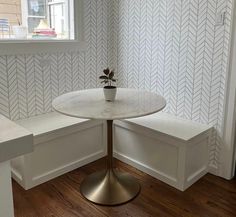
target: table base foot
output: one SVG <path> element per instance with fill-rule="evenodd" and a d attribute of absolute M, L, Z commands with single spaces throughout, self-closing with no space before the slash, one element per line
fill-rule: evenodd
<path fill-rule="evenodd" d="M 140 186 L 137 180 L 128 174 L 126 173 L 117 172 L 112 170 L 104 171 L 94 173 L 90 175 L 82 182 L 81 187 L 81 192 L 84 197 L 90 201 L 97 204 L 104 205 L 117 205 L 125 203 L 131 200 L 139 194 L 140 190 Z"/>

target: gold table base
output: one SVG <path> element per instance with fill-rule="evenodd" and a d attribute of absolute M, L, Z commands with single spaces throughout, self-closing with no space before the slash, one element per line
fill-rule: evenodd
<path fill-rule="evenodd" d="M 107 153 L 108 151 L 107 160 L 107 170 L 102 171 L 94 173 L 85 178 L 82 183 L 80 189 L 83 196 L 90 201 L 97 204 L 104 205 L 117 205 L 125 203 L 131 200 L 139 194 L 140 190 L 140 186 L 137 180 L 130 175 L 126 173 L 116 172 L 118 171 L 113 170 L 113 134 L 112 136 L 113 120 L 107 120 Z"/>
<path fill-rule="evenodd" d="M 122 173 L 111 171 L 107 172 L 103 171 L 101 172 L 97 172 L 92 174 L 86 178 L 83 182 L 81 186 L 81 192 L 85 198 L 94 203 L 104 205 L 117 205 L 122 204 L 131 200 L 139 193 L 140 189 L 140 185 L 133 177 L 126 173 Z"/>

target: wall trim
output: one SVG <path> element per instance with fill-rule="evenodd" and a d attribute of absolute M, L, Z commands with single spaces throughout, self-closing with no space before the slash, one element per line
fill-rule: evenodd
<path fill-rule="evenodd" d="M 236 67 L 236 26 L 235 28 L 236 22 L 236 4 L 233 0 L 233 9 L 231 27 L 231 45 L 229 62 L 228 67 L 228 72 L 226 88 L 225 101 L 225 107 L 224 116 L 225 114 L 223 133 L 223 145 L 222 149 L 220 162 L 221 166 L 217 174 L 227 179 L 232 179 L 234 173 L 235 163 L 234 165 L 235 157 L 235 143 L 234 145 L 235 136 L 236 110 Z"/>
<path fill-rule="evenodd" d="M 215 165 L 210 164 L 208 168 L 209 169 L 209 173 L 216 176 L 219 176 L 219 170 L 217 166 Z"/>

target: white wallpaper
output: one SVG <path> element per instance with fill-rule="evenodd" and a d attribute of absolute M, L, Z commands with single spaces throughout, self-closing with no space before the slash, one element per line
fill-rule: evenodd
<path fill-rule="evenodd" d="M 63 93 L 73 90 L 95 87 L 99 86 L 98 77 L 104 67 L 113 66 L 118 74 L 118 86 L 146 89 L 161 93 L 167 100 L 166 112 L 199 122 L 213 124 L 217 130 L 213 139 L 210 154 L 211 164 L 216 167 L 220 165 L 219 155 L 222 144 L 220 138 L 222 130 L 225 89 L 229 48 L 232 0 L 86 0 L 84 6 L 85 38 L 89 44 L 86 51 L 74 53 L 63 53 L 28 55 L 0 56 L 0 113 L 15 120 L 52 111 L 51 103 L 53 98 Z M 224 26 L 215 26 L 216 13 L 226 11 L 226 21 Z M 46 66 L 42 63 L 42 59 L 49 59 L 50 65 Z"/>
<path fill-rule="evenodd" d="M 51 102 L 55 97 L 68 91 L 87 88 L 92 88 L 98 86 L 98 77 L 104 67 L 108 66 L 112 55 L 108 52 L 111 51 L 110 44 L 108 39 L 111 31 L 111 24 L 109 15 L 113 6 L 109 0 L 86 0 L 84 3 L 84 36 L 88 45 L 86 51 L 75 53 L 62 53 L 48 54 L 24 55 L 0 56 L 0 113 L 14 120 L 45 113 L 52 111 Z M 50 61 L 50 64 L 45 66 L 45 59 Z"/>
<path fill-rule="evenodd" d="M 210 154 L 211 165 L 217 167 L 219 163 L 219 153 L 221 146 L 220 137 L 222 133 L 224 99 L 228 56 L 229 52 L 230 25 L 232 5 L 232 0 L 132 0 L 120 0 L 114 2 L 114 30 L 114 66 L 119 73 L 119 81 L 121 86 L 145 89 L 160 93 L 166 98 L 167 102 L 166 112 L 202 123 L 212 124 L 217 130 L 213 138 Z M 226 12 L 225 26 L 216 26 L 216 15 L 220 12 Z"/>

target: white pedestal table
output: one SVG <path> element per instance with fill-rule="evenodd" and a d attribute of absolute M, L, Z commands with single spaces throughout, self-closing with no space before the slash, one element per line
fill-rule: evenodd
<path fill-rule="evenodd" d="M 117 172 L 117 171 L 113 169 L 113 120 L 139 117 L 155 113 L 161 110 L 165 107 L 166 103 L 165 99 L 158 94 L 139 90 L 122 88 L 118 88 L 117 93 L 116 100 L 112 102 L 105 101 L 102 88 L 71 92 L 57 97 L 53 102 L 54 109 L 62 114 L 74 117 L 90 119 L 99 119 L 106 120 L 107 124 L 107 170 L 97 172 L 90 175 L 82 182 L 80 190 L 83 196 L 93 203 L 104 205 L 118 205 L 129 201 L 139 194 L 140 188 L 138 181 L 130 175 L 126 173 Z"/>

